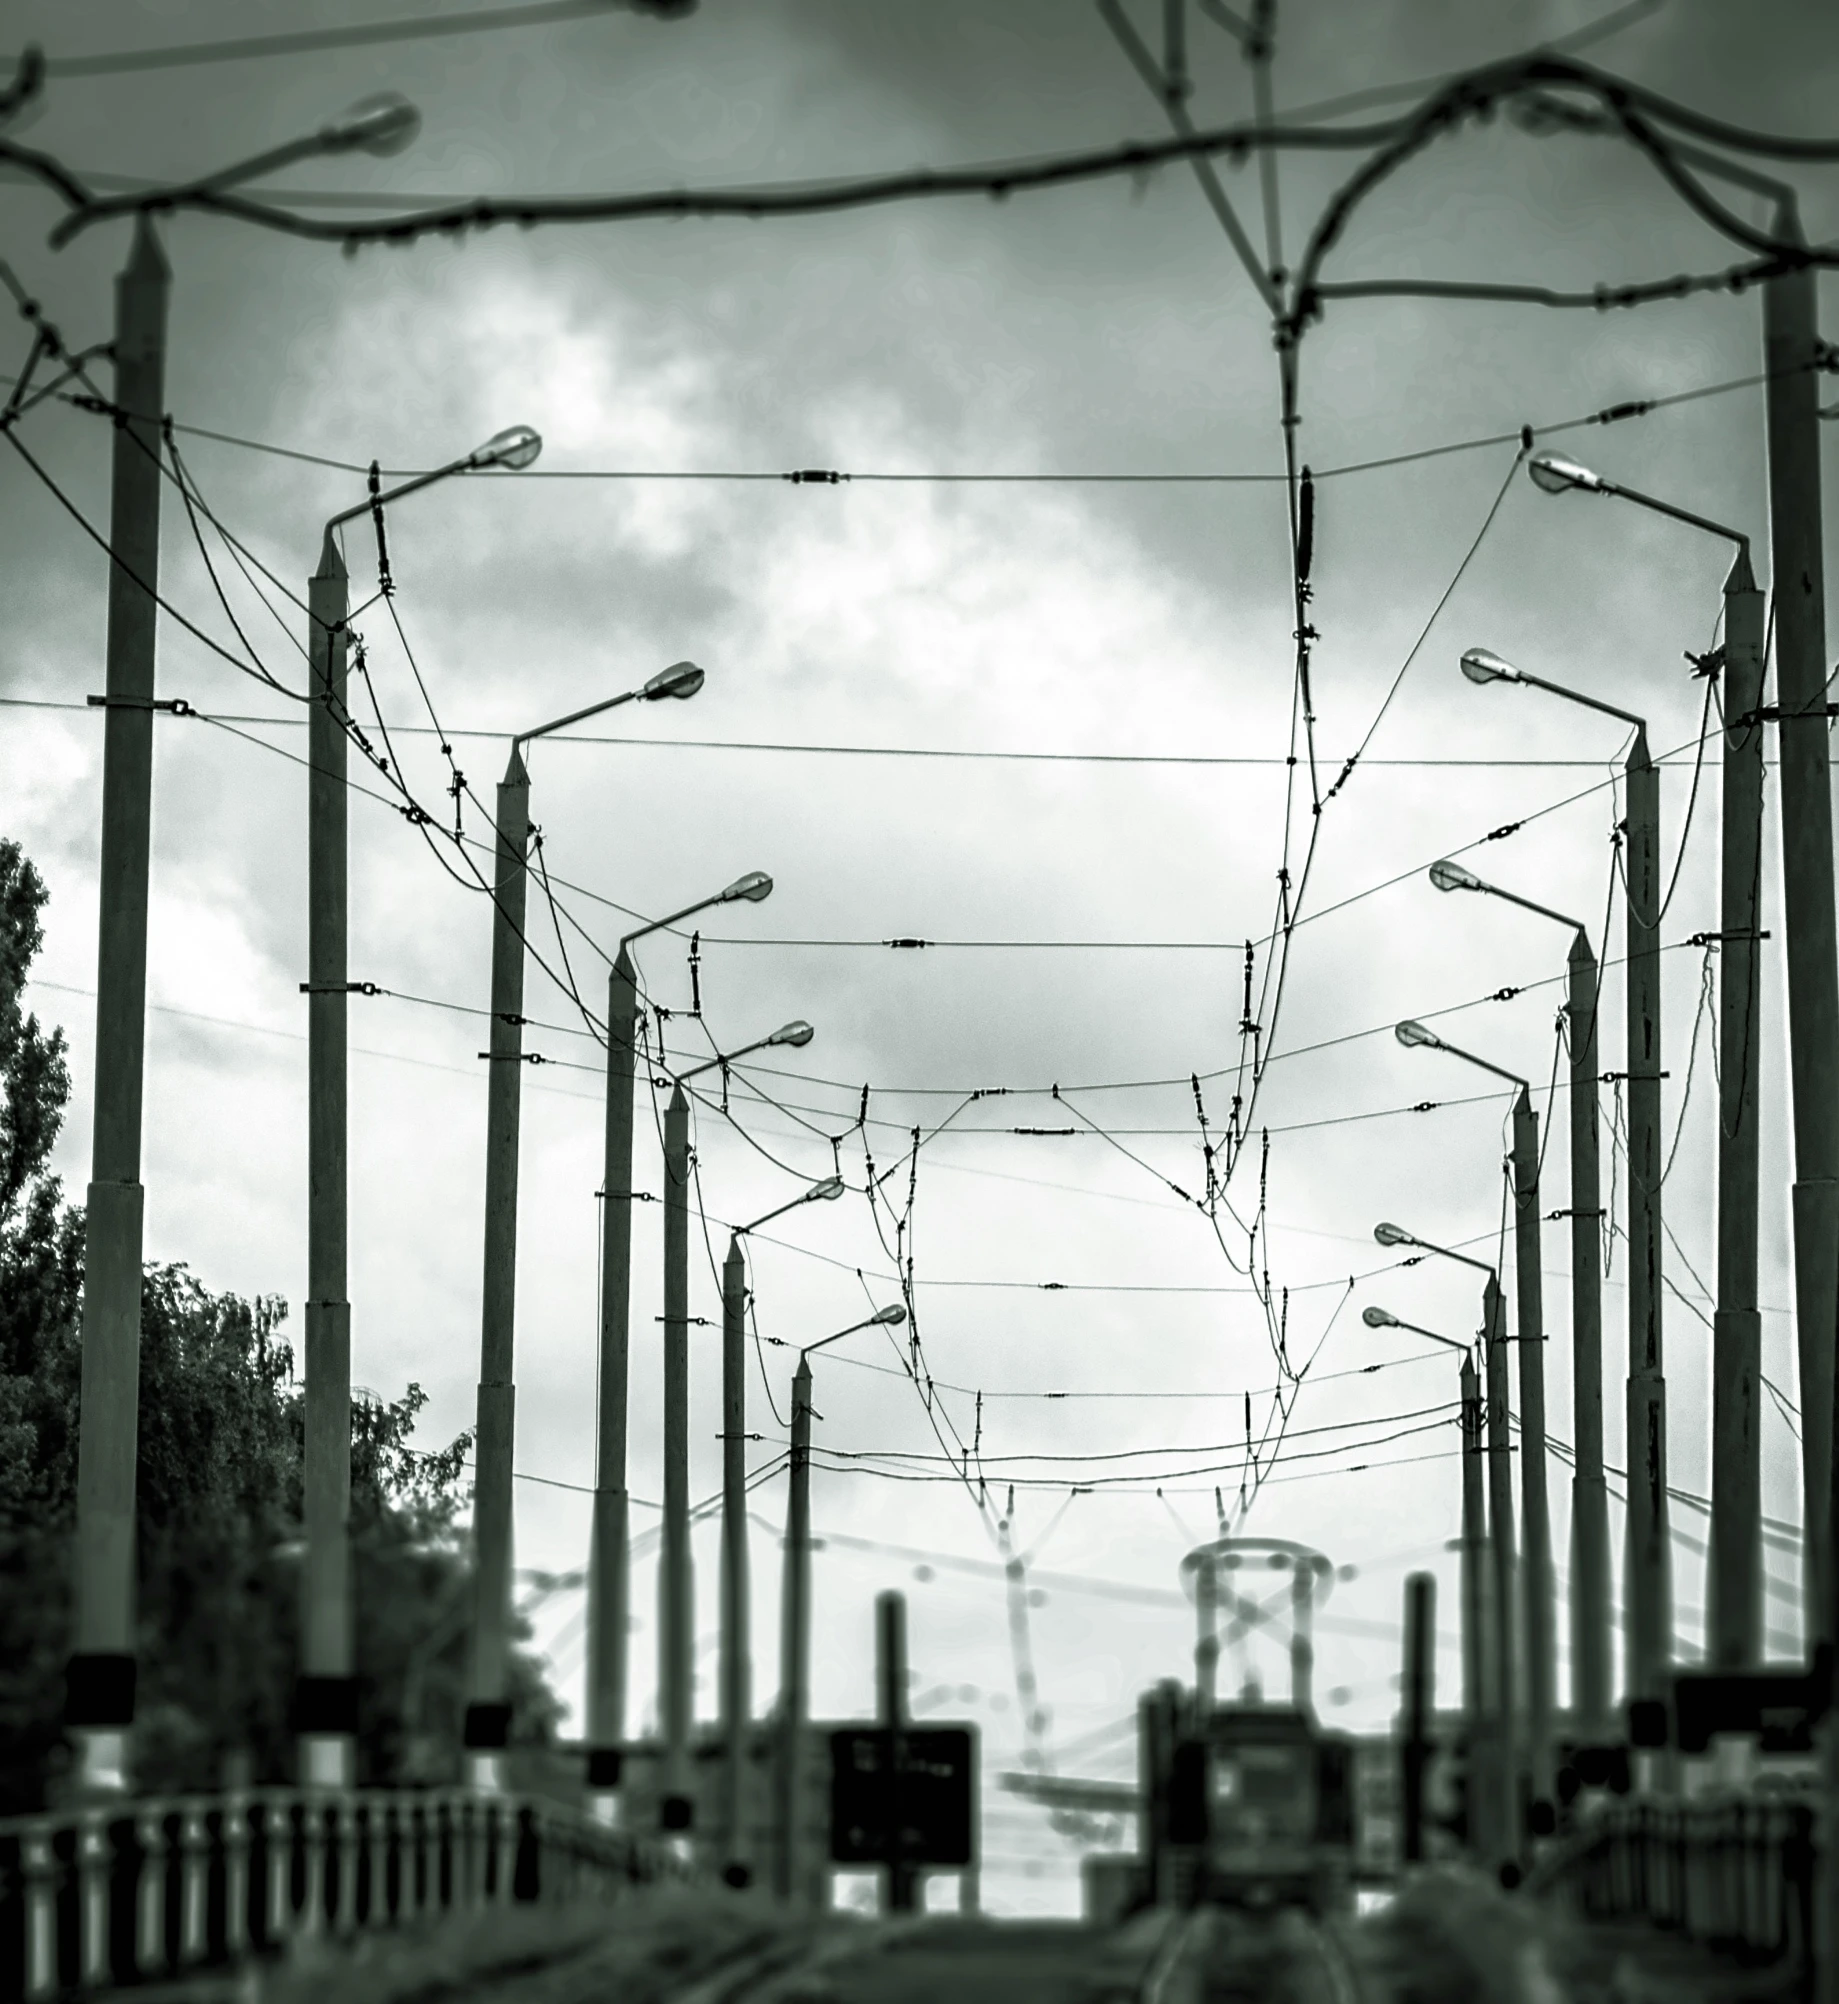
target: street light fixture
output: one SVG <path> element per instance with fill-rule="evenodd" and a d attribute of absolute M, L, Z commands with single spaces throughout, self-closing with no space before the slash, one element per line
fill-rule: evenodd
<path fill-rule="evenodd" d="M 804 1191 L 747 1224 L 734 1227 L 722 1273 L 722 1481 L 719 1664 L 720 1713 L 723 1766 L 717 1829 L 729 1884 L 744 1885 L 752 1876 L 745 1805 L 752 1716 L 751 1591 L 746 1498 L 746 1322 L 748 1295 L 743 1238 L 788 1212 L 809 1203 L 835 1201 L 845 1193 L 843 1178 L 834 1175 L 812 1184 Z"/>
<path fill-rule="evenodd" d="M 1504 1303 L 1494 1264 L 1424 1239 L 1391 1222 L 1382 1222 L 1374 1228 L 1375 1241 L 1387 1247 L 1411 1246 L 1481 1271 L 1484 1276 L 1482 1344 L 1487 1374 L 1488 1515 L 1494 1584 L 1495 1684 L 1500 1724 L 1500 1824 L 1506 1856 L 1518 1854 L 1518 1763 L 1514 1725 L 1515 1593 L 1516 1558 L 1513 1519 L 1509 1401 Z"/>
<path fill-rule="evenodd" d="M 1511 1186 L 1513 1195 L 1522 1444 L 1521 1468 L 1523 1641 L 1527 1663 L 1527 1712 L 1535 1831 L 1552 1828 L 1554 1780 L 1551 1756 L 1557 1656 L 1552 1621 L 1553 1574 L 1547 1489 L 1542 1260 L 1539 1185 L 1540 1150 L 1538 1122 L 1526 1078 L 1434 1035 L 1418 1022 L 1404 1021 L 1395 1026 L 1400 1044 L 1440 1050 L 1516 1087 L 1512 1117 Z M 1501 1395 L 1505 1397 L 1505 1360 L 1499 1365 Z M 1491 1357 L 1491 1393 L 1495 1389 Z"/>
<path fill-rule="evenodd" d="M 1463 672 L 1473 681 L 1509 680 L 1535 687 L 1633 727 L 1623 762 L 1625 788 L 1626 1038 L 1628 1196 L 1627 1201 L 1629 1354 L 1627 1438 L 1639 1445 L 1628 1503 L 1627 1676 L 1631 1697 L 1657 1700 L 1671 1655 L 1671 1559 L 1666 1486 L 1665 1399 L 1662 1352 L 1662 1182 L 1659 785 L 1643 718 L 1595 697 L 1514 668 L 1486 650 L 1472 648 L 1462 656 Z M 1741 549 L 1726 590 L 1749 580 L 1747 553 Z M 1727 598 L 1727 619 L 1743 620 L 1736 597 Z M 1731 714 L 1732 690 L 1726 687 L 1726 712 Z"/>
<path fill-rule="evenodd" d="M 1482 1857 L 1508 1849 L 1513 1812 L 1506 1785 L 1512 1766 L 1501 1763 L 1502 1740 L 1487 1731 L 1492 1714 L 1505 1721 L 1506 1712 L 1495 1676 L 1485 1607 L 1487 1534 L 1483 1476 L 1483 1426 L 1474 1347 L 1405 1320 L 1374 1304 L 1363 1310 L 1362 1320 L 1369 1329 L 1395 1329 L 1415 1334 L 1461 1354 L 1460 1381 L 1462 1437 L 1461 1586 L 1464 1710 L 1474 1766 L 1495 1785 L 1476 1789 L 1476 1825 L 1470 1839 Z M 1498 1756 L 1489 1776 L 1487 1753 Z"/>
<path fill-rule="evenodd" d="M 802 1048 L 811 1042 L 815 1034 L 813 1025 L 801 1019 L 795 1019 L 769 1034 L 733 1051 L 720 1054 L 674 1075 L 678 1084 L 682 1084 L 709 1071 L 720 1068 L 724 1070 L 744 1057 L 762 1049 L 778 1047 Z"/>
<path fill-rule="evenodd" d="M 513 735 L 504 776 L 496 789 L 491 976 L 488 1088 L 481 1341 L 476 1443 L 477 1489 L 474 1514 L 475 1602 L 464 1736 L 476 1782 L 492 1788 L 506 1741 L 512 1580 L 515 1314 L 528 858 L 532 826 L 525 746 L 588 718 L 628 703 L 692 697 L 704 686 L 704 672 L 693 663 L 680 660 L 638 685 Z M 463 462 L 467 466 L 527 464 L 541 445 L 535 434 L 521 427 L 502 433 Z"/>
<path fill-rule="evenodd" d="M 1759 1446 L 1752 1418 L 1760 1392 L 1760 1318 L 1757 1301 L 1759 1166 L 1760 877 L 1763 758 L 1764 601 L 1753 580 L 1747 534 L 1622 485 L 1558 455 L 1535 454 L 1528 473 L 1545 492 L 1581 491 L 1617 496 L 1737 546 L 1725 586 L 1724 642 L 1717 668 L 1722 677 L 1723 769 L 1719 1011 L 1718 1275 L 1713 1348 L 1712 1522 L 1707 1656 L 1714 1668 L 1733 1671 L 1755 1668 L 1762 1658 L 1763 1600 Z M 1636 1323 L 1632 1256 L 1630 1439 L 1647 1443 L 1639 1485 L 1631 1483 L 1631 1550 L 1640 1562 L 1631 1584 L 1633 1694 L 1653 1707 L 1671 1648 L 1670 1549 L 1666 1526 L 1664 1390 L 1657 1284 L 1650 1323 Z M 1828 1408 L 1832 1325 L 1833 1182 L 1820 1166 L 1829 1159 L 1831 1080 L 1798 1060 L 1794 1070 L 1796 1178 L 1793 1215 L 1799 1317 L 1815 1333 L 1801 1336 L 1802 1356 L 1816 1363 L 1809 1403 Z M 1805 1456 L 1809 1578 L 1823 1579 L 1830 1558 L 1822 1552 L 1830 1483 L 1812 1471 L 1822 1449 Z M 1659 1203 L 1658 1077 L 1653 1080 L 1653 1154 L 1634 1166 L 1636 1068 L 1631 1040 L 1631 1207 L 1650 1185 L 1657 1220 Z M 1789 937 L 1800 916 L 1801 855 L 1789 842 Z M 1831 887 L 1820 897 L 1813 923 L 1831 939 Z M 1650 1241 L 1630 1254 L 1652 1253 L 1652 1273 L 1659 1274 L 1658 1222 Z M 1816 869 L 1830 882 L 1830 841 L 1821 841 Z M 1777 578 L 1799 576 L 1777 551 Z M 1791 764 L 1802 748 L 1784 739 L 1785 759 Z M 1798 770 L 1783 782 L 1798 797 Z M 1824 820 L 1825 778 L 1818 785 Z"/>
<path fill-rule="evenodd" d="M 657 931 L 668 929 L 705 910 L 736 901 L 761 902 L 771 895 L 774 885 L 772 877 L 764 872 L 752 871 L 735 880 L 719 892 L 663 917 L 645 923 L 621 936 L 619 943 L 622 956 L 629 945 Z"/>
<path fill-rule="evenodd" d="M 1488 882 L 1450 859 L 1431 864 L 1428 875 L 1439 892 L 1468 891 L 1499 899 L 1566 927 L 1572 934 L 1568 963 L 1571 1278 L 1574 1422 L 1573 1541 L 1570 1598 L 1573 1709 L 1589 1744 L 1609 1739 L 1612 1574 L 1607 1494 L 1603 1471 L 1602 1352 L 1598 1100 L 1600 1059 L 1595 1030 L 1600 970 L 1585 927 L 1566 914 Z M 1523 1374 L 1532 1352 L 1522 1350 Z"/>
<path fill-rule="evenodd" d="M 418 134 L 422 118 L 413 104 L 396 92 L 385 92 L 366 97 L 313 132 L 191 181 L 165 189 L 141 190 L 90 203 L 58 225 L 49 238 L 53 248 L 61 248 L 87 227 L 115 216 L 168 210 L 197 195 L 225 192 L 306 159 L 360 152 L 376 157 L 390 157 L 404 151 Z"/>
<path fill-rule="evenodd" d="M 781 1616 L 780 1742 L 774 1784 L 774 1890 L 783 1900 L 797 1897 L 801 1889 L 799 1812 L 804 1740 L 808 1712 L 811 1615 L 809 1462 L 812 1409 L 810 1355 L 865 1327 L 900 1325 L 908 1318 L 904 1305 L 890 1304 L 800 1350 L 793 1384 Z"/>
<path fill-rule="evenodd" d="M 609 976 L 607 1020 L 607 1096 L 604 1159 L 596 1469 L 589 1574 L 586 1721 L 586 1777 L 592 1814 L 606 1821 L 617 1821 L 620 1805 L 628 1664 L 629 1562 L 627 1475 L 635 1076 L 640 1009 L 632 944 L 715 906 L 767 899 L 774 881 L 766 872 L 749 871 L 715 893 L 634 928 L 621 938 Z M 680 1366 L 687 1371 L 687 1326 L 679 1315 L 665 1329 L 667 1396 L 667 1577 L 679 1577 L 687 1564 L 687 1496 L 672 1473 L 688 1450 L 674 1391 Z M 666 1118 L 666 1295 L 687 1294 L 687 1236 L 678 1230 L 687 1193 L 672 1144 L 681 1124 L 682 1149 L 687 1152 L 687 1100 L 676 1091 Z M 694 664 L 678 663 L 645 685 L 650 700 L 693 694 Z M 724 1358 L 733 1346 L 730 1325 L 738 1327 L 724 1293 Z M 671 1597 L 679 1609 L 687 1606 L 687 1594 L 673 1587 Z M 785 1025 L 774 1038 L 792 1041 L 786 1033 L 809 1026 Z"/>
<path fill-rule="evenodd" d="M 348 1298 L 348 728 L 349 579 L 335 532 L 341 525 L 448 477 L 492 467 L 525 467 L 541 452 L 539 434 L 522 425 L 499 433 L 470 454 L 333 515 L 325 524 L 318 572 L 308 580 L 308 1001 L 309 1140 L 303 1506 L 307 1553 L 303 1576 L 301 1667 L 294 1697 L 305 1779 L 311 1784 L 348 1786 L 353 1776 L 356 1718 L 349 1547 L 350 1308 Z M 360 108 L 346 124 L 326 129 L 342 139 L 321 151 L 406 143 L 405 110 L 379 104 Z"/>

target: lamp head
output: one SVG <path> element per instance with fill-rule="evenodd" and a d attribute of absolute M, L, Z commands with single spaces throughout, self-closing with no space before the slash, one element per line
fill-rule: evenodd
<path fill-rule="evenodd" d="M 1363 1310 L 1362 1319 L 1365 1325 L 1370 1329 L 1393 1328 L 1402 1326 L 1398 1318 L 1383 1307 L 1372 1305 Z"/>
<path fill-rule="evenodd" d="M 389 157 L 404 151 L 419 133 L 421 117 L 414 105 L 397 92 L 384 92 L 365 97 L 319 130 L 315 137 L 320 149 L 327 153 L 361 151 L 376 157 Z"/>
<path fill-rule="evenodd" d="M 1448 859 L 1442 859 L 1429 866 L 1428 876 L 1433 885 L 1442 893 L 1459 890 L 1484 891 L 1487 887 L 1481 879 L 1458 863 Z"/>
<path fill-rule="evenodd" d="M 758 903 L 768 897 L 773 890 L 773 880 L 767 873 L 755 871 L 738 878 L 721 892 L 717 902 L 724 903 L 742 900 Z"/>
<path fill-rule="evenodd" d="M 877 1311 L 870 1319 L 871 1325 L 888 1325 L 893 1326 L 903 1324 L 907 1319 L 907 1312 L 904 1306 L 899 1304 L 892 1304 Z"/>
<path fill-rule="evenodd" d="M 1395 1025 L 1395 1037 L 1401 1045 L 1408 1047 L 1442 1048 L 1441 1040 L 1422 1024 L 1412 1019 L 1407 1019 Z"/>
<path fill-rule="evenodd" d="M 542 440 L 539 433 L 527 425 L 517 425 L 499 432 L 472 453 L 466 463 L 470 471 L 494 468 L 506 470 L 525 470 L 535 462 L 542 450 Z"/>
<path fill-rule="evenodd" d="M 845 1184 L 839 1176 L 832 1176 L 813 1185 L 806 1193 L 805 1201 L 831 1201 L 839 1198 L 844 1194 Z"/>
<path fill-rule="evenodd" d="M 1413 1246 L 1418 1243 L 1413 1236 L 1394 1223 L 1382 1221 L 1374 1226 L 1373 1237 L 1378 1244 L 1388 1247 Z"/>
<path fill-rule="evenodd" d="M 1522 679 L 1519 671 L 1501 657 L 1486 648 L 1470 648 L 1463 653 L 1460 664 L 1464 676 L 1475 684 L 1486 684 L 1498 681 L 1517 682 Z"/>
<path fill-rule="evenodd" d="M 1533 455 L 1528 462 L 1528 475 L 1543 492 L 1557 494 L 1572 490 L 1599 493 L 1613 492 L 1609 483 L 1589 468 L 1560 454 L 1543 452 Z"/>
<path fill-rule="evenodd" d="M 640 691 L 641 700 L 656 701 L 667 697 L 686 700 L 697 694 L 705 682 L 705 672 L 690 661 L 679 661 L 648 680 Z"/>
<path fill-rule="evenodd" d="M 765 1041 L 768 1046 L 786 1046 L 801 1048 L 809 1043 L 814 1035 L 814 1027 L 807 1022 L 795 1019 L 771 1034 Z"/>

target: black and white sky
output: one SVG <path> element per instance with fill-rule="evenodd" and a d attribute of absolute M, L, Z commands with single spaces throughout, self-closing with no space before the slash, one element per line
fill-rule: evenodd
<path fill-rule="evenodd" d="M 346 256 L 216 217 L 165 226 L 173 266 L 168 408 L 179 423 L 344 466 L 180 434 L 213 511 L 297 590 L 318 553 L 319 523 L 363 497 L 363 468 L 440 464 L 514 422 L 546 450 L 533 475 L 453 480 L 392 516 L 393 606 L 443 724 L 482 799 L 508 736 L 689 657 L 708 671 L 692 705 L 638 709 L 541 744 L 530 759 L 569 958 L 591 1000 L 631 923 L 762 867 L 772 900 L 712 920 L 700 944 L 703 1023 L 670 1023 L 668 1045 L 689 1053 L 747 1042 L 795 1015 L 817 1039 L 735 1088 L 695 1140 L 710 1243 L 830 1171 L 827 1132 L 853 1192 L 791 1215 L 754 1244 L 762 1339 L 807 1343 L 890 1297 L 890 1258 L 859 1189 L 977 1089 L 920 1159 L 910 1223 L 937 1430 L 901 1367 L 906 1347 L 866 1331 L 819 1358 L 817 1710 L 870 1707 L 871 1595 L 903 1583 L 922 1710 L 977 1718 L 993 1775 L 1022 1757 L 1015 1661 L 992 1521 L 1012 1504 L 1015 1543 L 1052 1581 L 1027 1610 L 1053 1757 L 1069 1772 L 1125 1775 L 1136 1692 L 1187 1657 L 1180 1557 L 1238 1498 L 1245 1395 L 1265 1428 L 1277 1372 L 1243 1237 L 1222 1211 L 1225 1242 L 1171 1187 L 1203 1187 L 1193 1089 L 1224 1127 L 1239 1053 L 1244 941 L 1269 934 L 1283 859 L 1294 615 L 1271 323 L 1182 167 L 991 202 L 979 198 L 761 222 L 664 221 L 437 240 Z M 1469 1279 L 1436 1263 L 1391 1273 L 1370 1228 L 1382 1216 L 1446 1241 L 1493 1243 L 1506 1101 L 1478 1072 L 1399 1047 L 1397 1017 L 1455 1010 L 1440 1027 L 1541 1084 L 1552 1069 L 1563 935 L 1485 900 L 1439 898 L 1422 868 L 1445 852 L 1602 933 L 1618 727 L 1527 691 L 1472 688 L 1455 670 L 1480 643 L 1650 718 L 1669 862 L 1667 1305 L 1674 1481 L 1706 1490 L 1715 1110 L 1703 958 L 1687 937 L 1717 923 L 1715 742 L 1691 802 L 1705 689 L 1682 656 L 1712 642 L 1723 546 L 1610 503 L 1543 496 L 1513 469 L 1521 426 L 1751 378 L 1761 366 L 1755 296 L 1711 295 L 1612 315 L 1433 301 L 1337 303 L 1302 360 L 1299 454 L 1318 471 L 1312 619 L 1317 743 L 1328 774 L 1362 741 L 1408 660 L 1364 761 L 1324 814 L 1256 1113 L 1268 1131 L 1269 1279 L 1289 1292 L 1287 1352 L 1312 1363 L 1248 1529 L 1307 1541 L 1356 1574 L 1336 1584 L 1319 1639 L 1318 1695 L 1331 1718 L 1375 1729 L 1390 1718 L 1404 1573 L 1435 1568 L 1442 1584 L 1445 1691 L 1454 1692 L 1455 1385 L 1447 1356 L 1362 1327 L 1382 1303 L 1460 1337 L 1477 1317 Z M 296 167 L 278 183 L 320 213 L 377 214 L 443 197 L 794 180 L 945 165 L 1156 136 L 1161 118 L 1094 8 L 1082 0 L 708 0 L 680 20 L 605 18 L 132 73 L 58 75 L 56 59 L 448 11 L 412 0 L 19 0 L 13 38 L 53 59 L 30 142 L 95 177 L 190 178 L 307 130 L 368 93 L 404 93 L 421 111 L 417 143 L 399 157 Z M 213 1286 L 302 1297 L 305 1259 L 305 737 L 292 708 L 167 622 L 161 693 L 243 720 L 162 722 L 158 734 L 145 1179 L 149 1257 L 186 1261 Z M 412 1379 L 439 1443 L 470 1423 L 478 1358 L 489 917 L 394 811 L 352 799 L 352 974 L 424 1002 L 378 996 L 352 1005 L 353 1303 L 357 1379 L 387 1396 Z M 105 564 L 12 455 L 0 455 L 8 645 L 0 657 L 0 798 L 52 888 L 39 1015 L 65 1024 L 77 1089 L 58 1164 L 73 1193 L 88 1179 Z M 1626 147 L 1529 136 L 1507 120 L 1442 140 L 1361 209 L 1337 255 L 1340 277 L 1433 275 L 1587 288 L 1729 261 L 1729 250 Z M 528 990 L 518 1349 L 518 1560 L 532 1569 L 584 1563 L 591 1479 L 601 1109 L 597 1046 L 540 970 Z M 1590 49 L 1591 60 L 1740 124 L 1821 135 L 1831 128 L 1839 16 L 1798 0 L 1664 0 Z M 1436 76 L 1589 27 L 1585 0 L 1280 0 L 1278 108 Z M 1628 482 L 1752 530 L 1767 573 L 1761 391 L 1753 383 L 1555 441 Z M 1764 1049 L 1765 1372 L 1794 1401 L 1777 831 L 1770 808 Z M 75 346 L 106 339 L 122 226 L 54 252 L 42 189 L 0 183 L 0 251 Z M 1069 1907 L 1075 1847 L 992 1792 L 984 1893 L 1009 1911 Z M 658 1496 L 657 1207 L 637 1217 L 632 1486 Z M 105 521 L 109 429 L 48 404 L 21 431 L 79 509 Z M 1249 112 L 1245 66 L 1199 9 L 1190 30 L 1198 123 Z M 361 619 L 377 698 L 393 725 L 428 721 L 399 635 L 381 604 Z M 753 1551 L 759 1686 L 776 1660 L 778 1479 L 763 1482 Z M 1545 1256 L 1553 1430 L 1568 1438 L 1567 1245 L 1554 1227 Z M 1280 207 L 1292 255 L 1344 167 L 1336 158 L 1286 157 Z M 164 529 L 175 602 L 233 645 L 182 515 Z M 245 630 L 271 668 L 297 682 L 300 621 L 229 581 Z M 761 1469 L 780 1456 L 791 1352 L 764 1342 L 754 1412 Z M 556 1593 L 534 1613 L 560 1687 L 578 1697 L 580 1594 Z M 1788 1417 L 1764 1412 L 1765 1511 L 1798 1521 L 1796 1446 Z M 693 1490 L 717 1470 L 713 1331 L 696 1331 Z M 675 1010 L 690 1001 L 687 940 L 655 936 L 641 950 L 649 993 Z M 698 1532 L 700 1704 L 712 1712 L 716 1537 Z M 641 1566 L 635 1728 L 653 1707 L 652 1567 Z M 447 780 L 431 735 L 398 739 L 410 783 L 437 805 Z M 1797 175 L 1809 237 L 1839 229 L 1829 170 Z M 991 1511 L 982 1516 L 939 1436 L 970 1444 L 978 1430 Z M 1680 1628 L 1702 1629 L 1702 1564 L 1679 1548 Z M 1613 1373 L 1625 1360 L 1620 1251 L 1605 1295 Z M 374 586 L 376 549 L 361 522 L 346 539 L 360 597 Z M 1166 1607 L 1106 1598 L 1079 1578 L 1166 1590 Z M 1254 1145 L 1229 1192 L 1248 1220 L 1260 1201 Z M 696 1238 L 692 1308 L 716 1313 L 715 1282 Z M 1770 1627 L 1798 1635 L 1790 1555 Z M 1256 230 L 1256 169 L 1222 170 Z M 1507 443 L 1357 470 L 1423 449 L 1504 435 Z M 639 1188 L 656 1190 L 655 1133 L 642 1112 Z M 1557 1551 L 1566 1551 L 1569 1481 L 1554 1462 Z M 1562 1144 L 1546 1158 L 1551 1209 L 1565 1204 Z M 845 484 L 776 477 L 806 466 L 855 476 Z"/>

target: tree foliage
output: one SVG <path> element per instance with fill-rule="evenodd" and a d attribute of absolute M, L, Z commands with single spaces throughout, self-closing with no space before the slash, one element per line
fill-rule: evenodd
<path fill-rule="evenodd" d="M 135 1741 L 136 1780 L 148 1790 L 213 1786 L 233 1773 L 256 1781 L 290 1779 L 295 1768 L 288 1712 L 298 1663 L 303 1405 L 280 1297 L 215 1294 L 179 1263 L 147 1267 L 142 1292 L 137 1482 L 139 1686 Z M 0 840 L 0 1815 L 38 1806 L 66 1758 L 60 1727 L 64 1665 L 69 1651 L 81 1325 L 83 1213 L 66 1205 L 49 1164 L 70 1092 L 63 1037 L 22 1010 L 20 994 L 41 941 L 45 885 L 15 842 Z M 425 1395 L 412 1383 L 398 1400 L 353 1402 L 351 1527 L 362 1780 L 375 1783 L 456 1776 L 471 1593 L 464 1487 L 469 1435 L 430 1455 L 410 1444 Z M 514 1673 L 514 1737 L 547 1739 L 559 1710 L 532 1660 L 517 1658 Z"/>

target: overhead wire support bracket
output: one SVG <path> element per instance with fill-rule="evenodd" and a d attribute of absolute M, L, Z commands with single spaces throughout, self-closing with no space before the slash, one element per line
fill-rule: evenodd
<path fill-rule="evenodd" d="M 166 699 L 90 694 L 85 697 L 87 706 L 93 708 L 156 711 L 168 713 L 178 717 L 190 717 L 198 714 L 188 700 L 181 698 Z"/>

